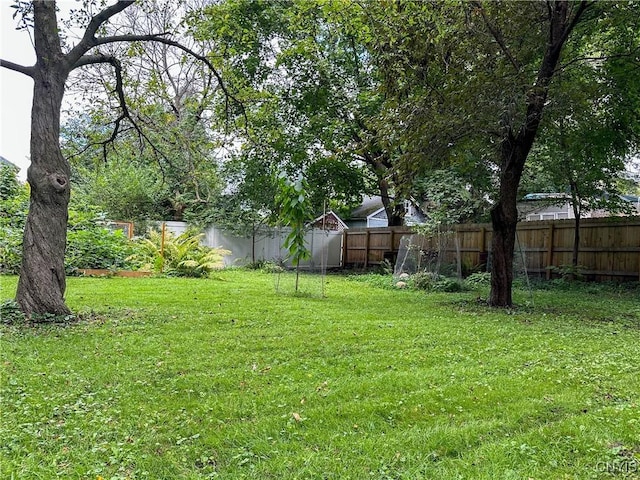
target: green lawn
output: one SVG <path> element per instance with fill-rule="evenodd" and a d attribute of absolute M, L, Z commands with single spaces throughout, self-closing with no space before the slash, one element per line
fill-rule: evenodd
<path fill-rule="evenodd" d="M 221 272 L 216 279 L 119 279 L 69 278 L 67 304 L 83 314 L 80 321 L 69 325 L 1 326 L 0 357 L 1 381 L 0 479 L 240 479 L 540 479 L 640 478 L 640 301 L 637 291 L 602 290 L 514 292 L 521 307 L 512 311 L 493 311 L 476 303 L 476 293 L 439 294 L 378 288 L 369 283 L 341 277 L 328 276 L 325 297 L 276 293 L 273 275 L 233 270 Z M 1 298 L 13 297 L 17 279 L 3 276 Z M 317 278 L 303 277 L 302 284 L 317 285 Z"/>

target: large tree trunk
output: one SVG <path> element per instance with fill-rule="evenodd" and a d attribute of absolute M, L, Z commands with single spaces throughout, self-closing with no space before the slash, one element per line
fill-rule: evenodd
<path fill-rule="evenodd" d="M 397 187 L 397 184 L 391 186 L 387 177 L 392 169 L 390 159 L 383 153 L 378 152 L 378 154 L 364 153 L 364 160 L 372 170 L 377 180 L 378 188 L 388 221 L 388 226 L 402 226 L 404 222 L 405 209 L 403 203 L 398 203 L 396 198 L 392 195 L 392 186 Z M 363 143 L 359 136 L 355 136 L 356 141 Z"/>
<path fill-rule="evenodd" d="M 34 30 L 37 61 L 33 77 L 34 83 L 31 130 L 31 165 L 28 170 L 27 179 L 31 188 L 29 213 L 26 222 L 23 240 L 23 257 L 16 299 L 24 313 L 28 315 L 39 314 L 65 315 L 71 313 L 63 300 L 66 286 L 64 266 L 70 187 L 69 181 L 70 171 L 68 163 L 62 156 L 59 145 L 60 113 L 66 78 L 69 70 L 62 54 L 58 37 L 54 2 L 39 2 L 34 5 L 36 26 Z"/>
<path fill-rule="evenodd" d="M 571 18 L 568 1 L 549 2 L 549 41 L 537 75 L 536 83 L 529 90 L 526 97 L 526 114 L 523 124 L 514 132 L 513 125 L 507 130 L 503 139 L 500 154 L 500 190 L 498 200 L 491 212 L 493 230 L 492 247 L 492 271 L 489 304 L 493 306 L 508 307 L 512 305 L 513 262 L 517 222 L 517 191 L 526 160 L 537 134 L 552 78 L 555 74 L 562 49 L 568 37 L 589 4 L 585 1 L 580 1 Z"/>
<path fill-rule="evenodd" d="M 518 220 L 517 203 L 517 192 L 522 172 L 524 168 L 527 152 L 515 147 L 513 143 L 514 139 L 510 139 L 505 145 L 502 153 L 504 166 L 500 177 L 500 195 L 499 200 L 491 211 L 491 216 L 493 232 L 492 239 L 492 264 L 491 287 L 489 302 L 491 306 L 512 306 L 513 263 L 517 224 Z"/>
<path fill-rule="evenodd" d="M 398 204 L 389 191 L 389 187 L 387 182 L 384 178 L 378 181 L 381 196 L 381 200 L 385 209 L 386 215 L 387 213 L 388 226 L 402 226 L 404 222 L 404 206 L 402 203 Z"/>

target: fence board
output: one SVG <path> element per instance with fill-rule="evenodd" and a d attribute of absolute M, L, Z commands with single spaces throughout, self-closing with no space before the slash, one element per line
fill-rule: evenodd
<path fill-rule="evenodd" d="M 395 261 L 402 236 L 414 234 L 414 243 L 418 243 L 421 249 L 427 252 L 439 251 L 444 257 L 444 261 L 453 264 L 459 261 L 467 271 L 477 268 L 490 253 L 492 230 L 490 224 L 466 224 L 454 226 L 451 233 L 457 238 L 458 250 L 453 236 L 444 248 L 439 248 L 437 239 L 418 236 L 406 227 L 355 229 L 345 231 L 344 236 L 343 264 L 348 267 L 360 267 L 380 264 L 385 260 Z M 601 281 L 614 280 L 640 280 L 640 217 L 614 217 L 608 218 L 581 219 L 580 250 L 578 262 L 588 279 Z M 523 222 L 518 225 L 515 258 L 519 260 L 524 257 L 524 267 L 528 273 L 551 278 L 554 272 L 548 267 L 558 267 L 571 264 L 574 234 L 574 220 L 569 220 Z"/>

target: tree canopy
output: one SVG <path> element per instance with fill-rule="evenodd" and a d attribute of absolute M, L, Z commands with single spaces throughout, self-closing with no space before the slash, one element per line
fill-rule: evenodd
<path fill-rule="evenodd" d="M 611 190 L 625 160 L 638 149 L 640 10 L 639 3 L 554 0 L 543 2 L 462 2 L 307 0 L 246 0 L 159 2 L 118 1 L 109 5 L 88 2 L 71 17 L 83 34 L 74 42 L 57 19 L 55 1 L 16 2 L 25 27 L 33 30 L 38 63 L 29 67 L 0 59 L 0 65 L 31 77 L 35 81 L 32 121 L 30 209 L 25 228 L 23 264 L 17 300 L 26 313 L 67 313 L 63 262 L 70 188 L 110 206 L 114 215 L 143 218 L 151 214 L 203 223 L 238 218 L 254 226 L 278 216 L 277 173 L 306 178 L 309 207 L 318 211 L 327 199 L 330 208 L 347 210 L 358 203 L 363 193 L 380 193 L 391 226 L 402 222 L 405 200 L 439 200 L 444 218 L 461 219 L 477 216 L 484 200 L 491 204 L 493 272 L 490 304 L 510 306 L 518 194 L 530 166 L 544 172 L 551 183 L 566 187 L 580 198 L 597 198 L 596 190 Z M 60 112 L 64 92 L 71 89 L 91 103 L 60 129 Z M 444 184 L 463 194 L 443 197 Z"/>

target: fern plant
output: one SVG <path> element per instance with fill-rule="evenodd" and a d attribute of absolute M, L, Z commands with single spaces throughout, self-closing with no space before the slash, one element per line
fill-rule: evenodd
<path fill-rule="evenodd" d="M 140 263 L 142 269 L 173 276 L 194 277 L 206 277 L 214 270 L 222 268 L 224 264 L 224 257 L 230 254 L 230 251 L 222 248 L 211 248 L 200 244 L 203 234 L 188 231 L 176 237 L 171 232 L 166 232 L 163 244 L 161 231 L 151 230 L 146 238 L 140 240 L 138 252 L 128 259 Z"/>

